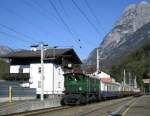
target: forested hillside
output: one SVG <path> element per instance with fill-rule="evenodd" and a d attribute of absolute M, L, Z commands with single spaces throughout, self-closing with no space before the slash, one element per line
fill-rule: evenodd
<path fill-rule="evenodd" d="M 119 81 L 121 82 L 123 79 L 123 71 L 125 68 L 126 72 L 126 78 L 128 82 L 129 73 L 131 73 L 131 78 L 133 79 L 136 75 L 138 82 L 138 83 L 141 87 L 142 83 L 142 78 L 147 78 L 150 74 L 150 40 L 146 42 L 141 47 L 131 54 L 125 57 L 120 60 L 120 63 L 117 64 L 112 66 L 111 71 L 110 69 L 110 74 L 114 77 Z"/>

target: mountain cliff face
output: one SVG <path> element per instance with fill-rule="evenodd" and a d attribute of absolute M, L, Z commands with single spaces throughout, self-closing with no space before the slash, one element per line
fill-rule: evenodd
<path fill-rule="evenodd" d="M 101 60 L 100 65 L 106 67 L 111 67 L 111 65 L 117 62 L 121 56 L 126 55 L 130 53 L 140 46 L 140 44 L 141 44 L 148 39 L 150 39 L 150 3 L 144 2 L 142 2 L 138 4 L 132 4 L 130 5 L 126 8 L 125 9 L 122 16 L 119 19 L 114 25 L 112 29 L 105 37 L 99 47 L 100 48 Z M 87 60 L 86 59 L 86 64 L 91 65 L 96 64 L 96 49 L 94 49 L 90 54 Z"/>

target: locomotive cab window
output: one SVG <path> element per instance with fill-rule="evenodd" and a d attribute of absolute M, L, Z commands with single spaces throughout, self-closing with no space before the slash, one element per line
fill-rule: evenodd
<path fill-rule="evenodd" d="M 73 77 L 68 75 L 68 80 L 71 81 L 73 80 Z"/>

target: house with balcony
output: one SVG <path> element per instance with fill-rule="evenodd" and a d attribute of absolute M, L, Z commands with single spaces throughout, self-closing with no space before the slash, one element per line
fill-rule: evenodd
<path fill-rule="evenodd" d="M 67 71 L 70 71 L 73 64 L 81 64 L 81 61 L 73 49 L 69 48 L 64 49 L 52 48 L 50 49 L 46 49 L 44 52 L 44 94 L 45 96 L 52 95 L 54 94 L 59 95 L 63 94 L 64 88 L 64 78 L 63 74 Z M 10 73 L 6 74 L 5 74 L 3 78 L 6 80 L 12 81 L 16 81 L 18 82 L 24 87 L 36 88 L 36 93 L 37 95 L 41 94 L 41 51 L 39 50 L 34 50 L 25 50 L 17 51 L 8 55 L 2 58 L 8 58 L 10 62 Z"/>

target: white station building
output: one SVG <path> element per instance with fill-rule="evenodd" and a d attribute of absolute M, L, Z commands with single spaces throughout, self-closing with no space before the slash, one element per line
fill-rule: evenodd
<path fill-rule="evenodd" d="M 44 95 L 49 95 L 56 94 L 58 95 L 63 94 L 64 88 L 64 75 L 63 77 L 64 72 L 70 70 L 68 66 L 68 65 L 77 64 L 81 64 L 81 61 L 73 49 L 68 48 L 66 49 L 58 49 L 54 48 L 52 49 L 48 49 L 44 51 Z M 5 75 L 5 79 L 11 81 L 16 81 L 20 82 L 21 85 L 25 87 L 36 88 L 36 93 L 38 94 L 36 95 L 41 94 L 41 62 L 40 64 L 41 57 L 40 50 L 36 50 L 32 51 L 28 50 L 20 50 L 22 51 L 15 52 L 4 57 L 10 59 L 10 73 Z"/>

